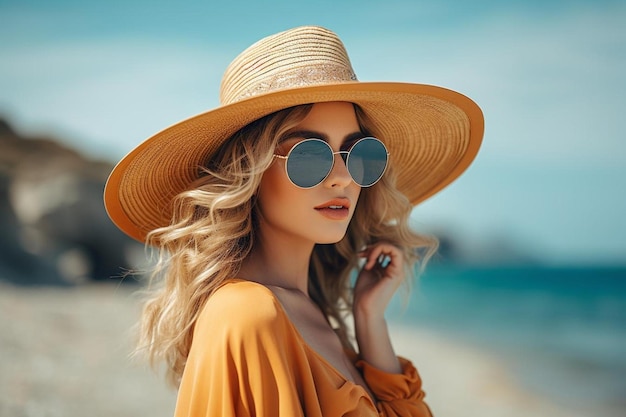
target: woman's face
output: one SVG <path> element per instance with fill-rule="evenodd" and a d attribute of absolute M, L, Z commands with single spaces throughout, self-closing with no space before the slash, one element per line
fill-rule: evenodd
<path fill-rule="evenodd" d="M 342 239 L 355 210 L 361 189 L 352 179 L 341 156 L 337 153 L 334 157 L 334 166 L 325 180 L 315 187 L 306 189 L 299 188 L 290 182 L 286 172 L 284 159 L 275 158 L 273 163 L 263 176 L 258 195 L 258 202 L 260 213 L 260 234 L 265 241 L 273 239 L 290 239 L 294 243 L 301 240 L 307 243 L 335 243 Z M 276 154 L 285 156 L 293 146 L 304 139 L 317 138 L 326 141 L 334 151 L 345 150 L 356 140 L 364 136 L 360 131 L 353 105 L 346 102 L 315 103 L 307 117 L 285 135 L 286 139 L 281 142 L 276 150 Z"/>

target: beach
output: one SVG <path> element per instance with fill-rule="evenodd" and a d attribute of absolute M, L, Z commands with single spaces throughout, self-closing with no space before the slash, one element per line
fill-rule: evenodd
<path fill-rule="evenodd" d="M 595 415 L 557 404 L 548 398 L 543 397 L 538 393 L 528 391 L 517 383 L 505 358 L 471 345 L 426 330 L 422 331 L 392 323 L 391 332 L 396 350 L 399 355 L 410 357 L 418 368 L 424 382 L 424 389 L 427 394 L 427 401 L 435 416 L 523 417 L 522 416 L 578 417 Z"/>
<path fill-rule="evenodd" d="M 172 416 L 175 404 L 175 392 L 167 387 L 163 379 L 139 360 L 130 358 L 134 328 L 140 309 L 136 294 L 138 287 L 130 285 L 93 284 L 71 287 L 17 287 L 0 283 L 0 415 L 6 417 L 65 416 Z M 425 329 L 417 329 L 398 323 L 391 323 L 390 327 L 397 353 L 414 361 L 422 375 L 428 403 L 436 416 L 549 416 L 553 417 L 594 415 L 560 406 L 541 396 L 523 389 L 512 376 L 504 358 Z"/>

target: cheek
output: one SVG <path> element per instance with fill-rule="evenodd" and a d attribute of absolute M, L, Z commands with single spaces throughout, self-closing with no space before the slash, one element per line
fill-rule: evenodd
<path fill-rule="evenodd" d="M 291 183 L 287 177 L 283 167 L 275 163 L 263 174 L 259 190 L 259 204 L 262 211 L 273 210 L 284 207 L 290 200 L 293 204 L 294 190 L 298 190 Z"/>
<path fill-rule="evenodd" d="M 350 199 L 354 202 L 353 212 L 357 205 L 362 189 L 361 187 L 353 182 L 352 183 L 348 188 L 348 191 Z"/>

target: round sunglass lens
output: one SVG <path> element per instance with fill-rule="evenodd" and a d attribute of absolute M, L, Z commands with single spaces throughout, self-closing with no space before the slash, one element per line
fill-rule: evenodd
<path fill-rule="evenodd" d="M 293 147 L 289 153 L 287 161 L 287 172 L 290 179 L 295 185 L 304 188 L 310 188 L 316 186 L 324 180 L 332 168 L 333 160 L 333 156 L 332 151 L 326 143 L 320 140 L 304 140 Z"/>
<path fill-rule="evenodd" d="M 351 149 L 347 161 L 347 167 L 352 177 L 356 183 L 363 187 L 367 187 L 376 183 L 382 176 L 386 168 L 387 162 L 387 151 L 384 145 L 379 140 L 372 138 L 365 138 L 356 143 Z"/>

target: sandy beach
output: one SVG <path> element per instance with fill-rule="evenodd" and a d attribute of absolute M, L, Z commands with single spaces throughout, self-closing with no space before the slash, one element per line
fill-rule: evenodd
<path fill-rule="evenodd" d="M 173 414 L 175 394 L 159 377 L 142 363 L 129 358 L 133 337 L 132 327 L 139 313 L 139 305 L 134 294 L 138 287 L 97 284 L 66 288 L 22 288 L 0 283 L 0 417 L 144 416 L 165 417 Z M 435 415 L 448 417 L 465 416 L 528 416 L 575 417 L 595 414 L 589 412 L 567 409 L 537 395 L 524 390 L 514 382 L 504 359 L 426 330 L 415 331 L 392 323 L 391 328 L 397 353 L 412 359 L 419 369 L 425 384 L 428 402 Z"/>

